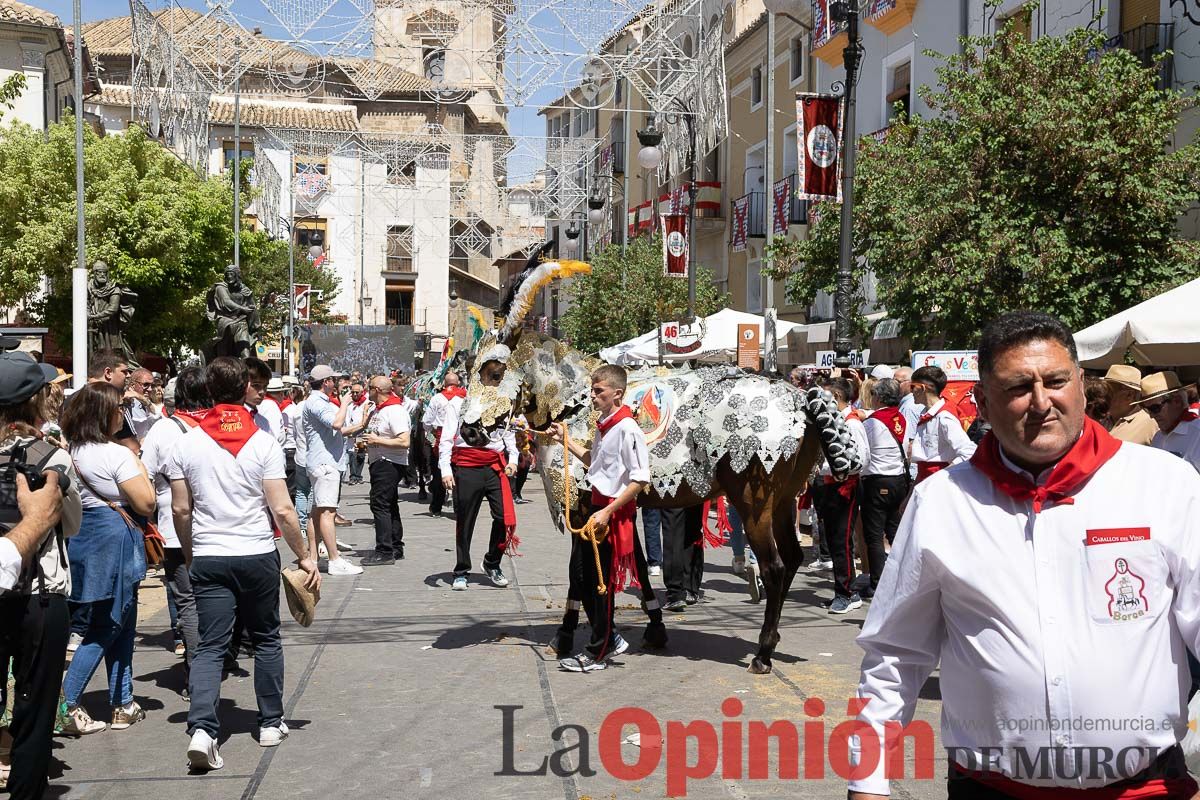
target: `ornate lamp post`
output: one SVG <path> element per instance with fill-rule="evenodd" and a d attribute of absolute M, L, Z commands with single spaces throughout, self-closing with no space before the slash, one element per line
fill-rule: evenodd
<path fill-rule="evenodd" d="M 689 183 L 688 264 L 688 306 L 686 316 L 680 321 L 689 325 L 694 323 L 696 319 L 695 217 L 698 175 L 696 145 L 695 118 L 691 111 L 676 100 L 681 113 L 666 115 L 666 121 L 672 124 L 681 121 L 686 125 L 689 145 L 688 160 L 691 176 Z M 642 146 L 638 153 L 638 163 L 648 171 L 656 171 L 663 162 L 663 154 L 660 146 L 663 136 L 652 117 L 647 128 L 637 131 L 638 140 Z"/>
<path fill-rule="evenodd" d="M 830 5 L 830 13 L 833 20 L 847 25 L 848 42 L 843 52 L 843 61 L 845 70 L 843 128 L 841 234 L 835 297 L 835 337 L 836 365 L 841 368 L 850 367 L 851 296 L 853 281 L 852 275 L 853 247 L 853 186 L 856 150 L 855 101 L 857 73 L 863 50 L 859 33 L 859 10 L 856 3 L 839 0 Z"/>

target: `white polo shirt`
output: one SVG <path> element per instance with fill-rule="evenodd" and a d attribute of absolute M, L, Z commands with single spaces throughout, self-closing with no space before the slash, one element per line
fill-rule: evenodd
<path fill-rule="evenodd" d="M 157 526 L 164 539 L 166 548 L 180 548 L 180 543 L 175 530 L 172 510 L 170 482 L 166 474 L 166 466 L 178 442 L 192 426 L 176 417 L 160 419 L 148 432 L 142 444 L 141 458 L 149 476 L 155 487 L 157 508 Z"/>
<path fill-rule="evenodd" d="M 604 434 L 597 433 L 592 445 L 588 477 L 592 487 L 602 495 L 614 499 L 633 482 L 649 483 L 650 479 L 649 458 L 645 435 L 633 417 L 620 420 Z"/>
<path fill-rule="evenodd" d="M 270 479 L 285 480 L 286 464 L 282 448 L 274 438 L 262 430 L 256 430 L 234 457 L 198 426 L 180 438 L 166 466 L 167 477 L 171 480 L 186 479 L 193 498 L 192 529 L 192 547 L 194 556 L 235 556 L 264 554 L 275 550 L 272 520 L 264 494 L 263 481 Z"/>
<path fill-rule="evenodd" d="M 940 665 L 943 743 L 963 766 L 970 751 L 979 767 L 983 748 L 1002 748 L 990 769 L 1029 785 L 1089 788 L 1117 780 L 1078 761 L 1102 747 L 1115 754 L 1126 748 L 1170 748 L 1188 732 L 1186 692 L 1191 683 L 1185 651 L 1200 652 L 1200 475 L 1176 458 L 1139 445 L 1125 444 L 1073 496 L 1073 503 L 1053 503 L 1034 516 L 1031 502 L 1018 501 L 997 489 L 988 477 L 967 462 L 943 470 L 917 486 L 902 521 L 858 643 L 865 650 L 858 696 L 869 701 L 859 717 L 881 733 L 888 722 L 909 722 L 925 679 Z M 850 783 L 851 790 L 887 794 L 883 760 L 871 776 Z M 1154 758 L 1143 749 L 1125 751 L 1124 776 L 1148 767 Z M 1038 759 L 1042 747 L 1052 766 L 1046 779 L 1022 765 Z"/>
<path fill-rule="evenodd" d="M 1151 446 L 1169 453 L 1184 460 L 1200 472 L 1200 421 L 1191 419 L 1186 416 L 1169 433 L 1159 430 L 1152 439 Z"/>
<path fill-rule="evenodd" d="M 958 419 L 950 411 L 945 409 L 945 399 L 940 400 L 920 416 L 932 417 L 923 423 L 918 421 L 911 451 L 910 458 L 913 463 L 928 462 L 952 465 L 968 460 L 974 454 L 976 446 L 967 435 Z"/>
<path fill-rule="evenodd" d="M 256 409 L 253 409 L 255 423 L 282 445 L 286 442 L 286 433 L 282 411 L 273 399 L 265 397 Z"/>

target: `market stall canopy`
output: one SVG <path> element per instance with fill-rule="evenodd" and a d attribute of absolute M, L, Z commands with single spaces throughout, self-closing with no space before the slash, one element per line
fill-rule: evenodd
<path fill-rule="evenodd" d="M 694 360 L 704 363 L 736 363 L 738 324 L 757 324 L 763 332 L 762 337 L 765 342 L 765 319 L 761 316 L 729 309 L 725 309 L 704 318 L 704 336 L 698 348 L 686 353 L 672 353 L 665 349 L 663 355 L 664 362 L 671 363 Z M 626 366 L 658 363 L 658 331 L 651 331 L 642 335 L 600 351 L 600 357 L 610 363 Z M 794 329 L 804 329 L 803 325 L 782 320 L 777 321 L 777 342 L 779 350 L 785 350 L 788 333 Z"/>
<path fill-rule="evenodd" d="M 1105 368 L 1117 363 L 1124 363 L 1127 350 L 1137 364 L 1171 367 L 1200 364 L 1200 326 L 1197 322 L 1197 310 L 1200 306 L 1200 278 L 1137 305 L 1076 333 L 1075 338 L 1082 366 L 1093 368 Z"/>

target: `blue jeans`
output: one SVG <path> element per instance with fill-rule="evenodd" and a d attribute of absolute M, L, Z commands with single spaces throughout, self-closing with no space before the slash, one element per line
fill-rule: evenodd
<path fill-rule="evenodd" d="M 647 562 L 649 566 L 661 566 L 663 562 L 663 557 L 661 531 L 661 513 L 660 509 L 643 507 L 641 511 L 642 517 L 642 526 L 644 533 L 646 548 Z"/>
<path fill-rule="evenodd" d="M 731 529 L 729 540 L 735 558 L 744 557 L 751 563 L 758 563 L 753 550 L 747 550 L 744 526 L 734 505 L 726 503 L 727 514 Z"/>
<path fill-rule="evenodd" d="M 89 627 L 67 670 L 63 686 L 64 697 L 69 708 L 73 708 L 79 704 L 80 697 L 103 660 L 107 669 L 110 705 L 114 708 L 127 705 L 133 701 L 132 663 L 137 617 L 137 587 L 135 584 L 132 597 L 119 625 L 112 621 L 112 599 L 93 601 Z"/>
<path fill-rule="evenodd" d="M 254 648 L 254 688 L 258 706 L 259 728 L 279 726 L 283 713 L 284 656 L 280 633 L 280 559 L 276 551 L 264 554 L 243 556 L 195 556 L 189 569 L 198 619 L 200 643 L 191 661 L 189 680 L 190 699 L 188 734 L 202 729 L 214 738 L 219 738 L 220 726 L 218 715 L 223 667 L 236 624 L 240 623 Z"/>
<path fill-rule="evenodd" d="M 307 536 L 307 523 L 310 515 L 312 496 L 312 485 L 306 468 L 299 466 L 295 471 L 295 506 L 299 521 L 299 525 L 302 535 Z"/>

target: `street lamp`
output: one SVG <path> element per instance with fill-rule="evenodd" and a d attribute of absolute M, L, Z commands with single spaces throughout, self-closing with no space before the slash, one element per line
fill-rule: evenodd
<path fill-rule="evenodd" d="M 587 202 L 588 210 L 588 221 L 593 224 L 601 224 L 604 220 L 605 216 L 604 212 L 605 200 L 599 193 L 598 190 L 594 190 L 589 196 Z"/>
<path fill-rule="evenodd" d="M 575 253 L 578 246 L 578 242 L 581 232 L 573 219 L 564 233 L 565 237 L 565 241 L 561 242 L 564 253 L 569 255 Z"/>
<path fill-rule="evenodd" d="M 663 136 L 662 132 L 658 130 L 652 117 L 647 128 L 636 131 L 639 142 L 642 146 L 638 153 L 638 163 L 644 170 L 657 170 L 662 163 L 663 156 L 660 146 Z"/>
<path fill-rule="evenodd" d="M 858 67 L 863 53 L 859 33 L 859 14 L 857 3 L 839 0 L 830 5 L 830 17 L 837 23 L 846 23 L 848 41 L 843 53 L 843 62 L 845 67 L 842 165 L 843 173 L 840 244 L 835 296 L 835 366 L 847 369 L 850 365 L 851 305 L 853 245 L 853 184 L 856 150 L 855 109 L 855 96 Z"/>

